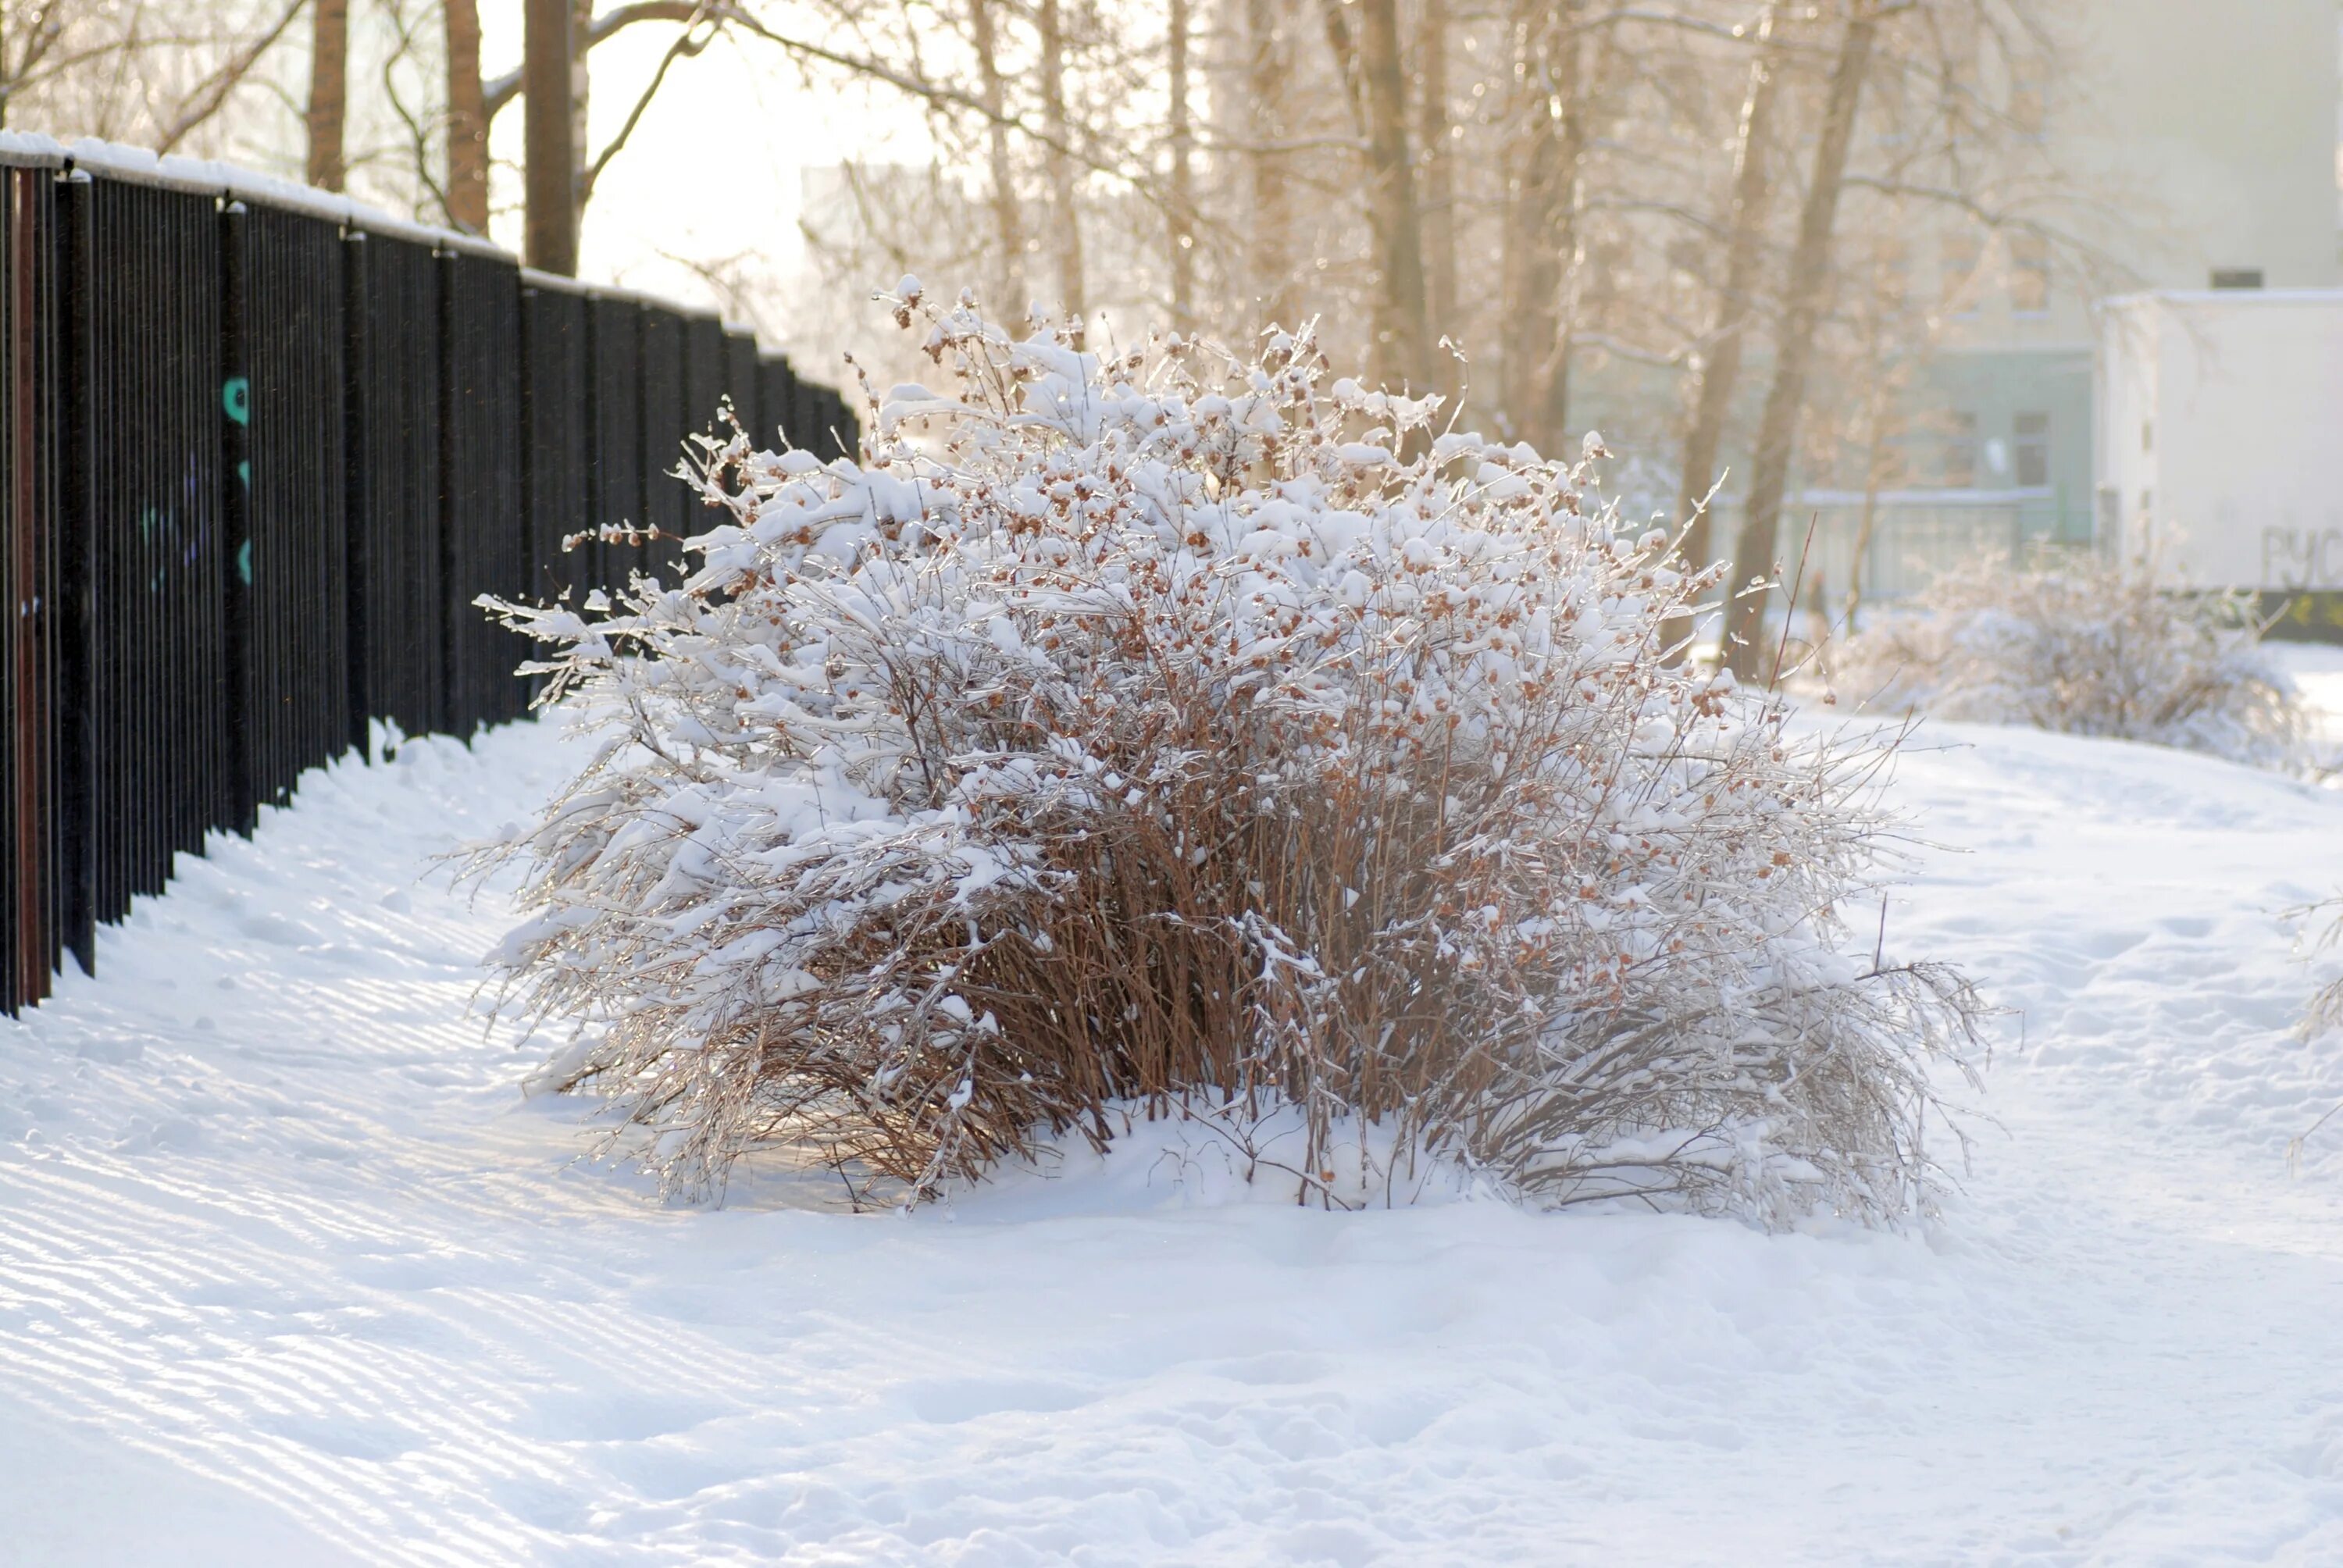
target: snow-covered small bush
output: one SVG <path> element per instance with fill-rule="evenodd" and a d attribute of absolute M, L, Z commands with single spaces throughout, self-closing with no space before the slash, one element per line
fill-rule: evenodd
<path fill-rule="evenodd" d="M 514 1006 L 578 1024 L 570 1079 L 615 1097 L 672 1190 L 709 1191 L 745 1150 L 778 1143 L 835 1163 L 870 1194 L 917 1199 L 1071 1131 L 1102 1146 L 1130 1109 L 1300 1115 L 1304 1192 L 1338 1201 L 1331 1130 L 1363 1116 L 1398 1159 L 1448 1158 L 1542 1203 L 1625 1197 L 1785 1221 L 1821 1205 L 1873 1218 L 1906 1212 L 1929 1191 L 1927 1058 L 1971 1041 L 1972 995 L 1945 969 L 1878 962 L 1870 920 L 1850 940 L 1840 919 L 1869 888 L 1884 843 L 1872 789 L 1893 739 L 1794 739 L 1780 708 L 1664 658 L 1664 628 L 1704 587 L 1673 572 L 1664 534 L 1629 535 L 1583 500 L 1586 469 L 1429 425 L 1435 408 L 1332 379 L 1310 336 L 1275 336 L 1252 362 L 1176 339 L 1103 360 L 1051 332 L 1013 343 L 969 309 L 927 307 L 909 283 L 892 303 L 957 385 L 876 397 L 862 462 L 710 445 L 696 467 L 714 520 L 686 582 L 641 582 L 609 613 L 506 606 L 512 622 L 555 644 L 549 696 L 608 737 L 590 765 L 502 856 L 525 860 L 530 919 L 498 953 Z"/>
<path fill-rule="evenodd" d="M 1946 719 L 2025 724 L 2062 732 L 2151 742 L 2277 768 L 2297 761 L 2302 733 L 2301 711 L 2289 678 L 2263 651 L 2250 593 L 2178 593 L 2158 586 L 2150 568 L 2083 557 L 2018 568 L 1989 562 L 1942 574 L 1912 605 L 1882 618 L 1839 649 L 1831 674 L 1839 690 L 1897 710 L 1916 709 Z"/>

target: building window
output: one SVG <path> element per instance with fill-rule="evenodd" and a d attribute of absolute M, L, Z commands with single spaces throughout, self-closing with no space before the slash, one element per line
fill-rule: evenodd
<path fill-rule="evenodd" d="M 2015 417 L 2015 479 L 2017 487 L 2031 488 L 2046 487 L 2049 483 L 2049 415 L 2044 412 L 2021 412 Z"/>
<path fill-rule="evenodd" d="M 2211 287 L 2216 290 L 2257 290 L 2264 287 L 2264 272 L 2258 268 L 2217 268 L 2212 271 L 2210 280 Z"/>
<path fill-rule="evenodd" d="M 1974 413 L 1957 412 L 1947 415 L 1944 462 L 1943 484 L 1951 488 L 1975 488 L 1976 480 L 1978 420 Z"/>
<path fill-rule="evenodd" d="M 2012 307 L 2019 315 L 2036 316 L 2047 314 L 2050 296 L 2050 258 L 2046 241 L 2039 235 L 2016 234 L 2010 239 Z"/>

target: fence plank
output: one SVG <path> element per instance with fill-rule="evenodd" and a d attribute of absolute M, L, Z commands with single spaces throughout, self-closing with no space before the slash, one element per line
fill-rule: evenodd
<path fill-rule="evenodd" d="M 56 494 L 53 436 L 55 324 L 50 306 L 55 250 L 54 182 L 44 170 L 11 169 L 0 184 L 0 253 L 5 256 L 0 345 L 5 345 L 5 364 L 0 364 L 0 447 L 5 447 L 5 496 L 0 496 L 0 571 L 8 613 L 0 638 L 0 691 L 5 691 L 5 723 L 0 729 L 0 821 L 5 821 L 6 952 L 0 960 L 0 1007 L 11 1013 L 45 995 L 56 956 L 55 891 L 54 880 L 53 675 L 49 633 L 55 586 L 52 579 Z"/>
<path fill-rule="evenodd" d="M 528 651 L 524 644 L 473 603 L 482 592 L 512 596 L 525 591 L 531 575 L 522 556 L 529 536 L 521 486 L 521 351 L 518 267 L 478 254 L 442 255 L 444 442 L 440 619 L 446 634 L 446 726 L 458 735 L 516 717 L 525 707 L 526 689 L 513 672 Z"/>
<path fill-rule="evenodd" d="M 221 377 L 217 216 L 213 201 L 186 193 L 101 179 L 92 191 L 92 433 L 99 454 L 91 553 L 96 652 L 93 695 L 97 809 L 94 815 L 100 919 L 122 919 L 134 894 L 162 891 L 176 851 L 198 852 L 215 817 L 226 735 L 217 701 L 224 661 L 218 614 Z"/>
<path fill-rule="evenodd" d="M 444 658 L 440 573 L 441 423 L 438 268 L 433 251 L 412 242 L 372 235 L 365 239 L 357 306 L 365 321 L 352 369 L 357 387 L 351 449 L 361 465 L 351 568 L 367 613 L 354 631 L 350 656 L 364 670 L 358 711 L 393 721 L 408 735 L 444 728 Z"/>
<path fill-rule="evenodd" d="M 57 301 L 59 340 L 57 430 L 58 476 L 57 685 L 54 730 L 59 759 L 57 841 L 60 945 L 74 954 L 85 974 L 96 974 L 96 926 L 98 915 L 95 823 L 96 809 L 93 555 L 96 528 L 96 408 L 93 375 L 92 181 L 86 174 L 73 173 L 55 182 L 58 274 Z"/>
<path fill-rule="evenodd" d="M 234 575 L 248 596 L 247 682 L 253 779 L 259 801 L 287 800 L 304 769 L 322 765 L 342 749 L 349 733 L 347 519 L 344 243 L 334 223 L 256 206 L 244 219 L 244 373 L 248 378 L 247 418 L 240 432 L 248 466 L 230 487 L 246 498 L 246 549 Z"/>
<path fill-rule="evenodd" d="M 631 298 L 594 298 L 589 310 L 595 430 L 595 485 L 589 522 L 606 536 L 585 564 L 589 588 L 624 583 L 639 551 L 607 537 L 649 526 L 644 511 L 643 315 L 640 305 Z"/>
<path fill-rule="evenodd" d="M 685 370 L 685 321 L 679 312 L 647 304 L 641 307 L 642 337 L 641 387 L 641 521 L 651 536 L 629 558 L 631 568 L 655 574 L 671 586 L 680 555 L 676 546 L 688 524 L 688 493 L 671 473 L 680 457 L 684 434 L 690 427 L 687 407 Z"/>
<path fill-rule="evenodd" d="M 524 467 L 531 570 L 525 592 L 540 600 L 583 598 L 595 556 L 590 541 L 571 548 L 568 541 L 590 528 L 594 504 L 596 429 L 586 297 L 566 289 L 534 285 L 522 289 Z"/>

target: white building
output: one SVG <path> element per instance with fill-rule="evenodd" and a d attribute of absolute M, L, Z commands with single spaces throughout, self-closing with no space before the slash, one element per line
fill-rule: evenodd
<path fill-rule="evenodd" d="M 2101 541 L 2130 557 L 2150 558 L 2177 582 L 2209 587 L 2248 587 L 2292 600 L 2298 629 L 2343 636 L 2333 597 L 2343 588 L 2343 290 L 2163 291 L 2109 302 L 2103 311 L 2097 401 Z"/>
<path fill-rule="evenodd" d="M 2104 296 L 2148 291 L 2300 291 L 2343 286 L 2343 6 L 2335 0 L 2066 0 L 2055 14 L 2056 72 L 2041 82 L 2010 72 L 1979 88 L 2000 98 L 2014 121 L 2036 125 L 2045 161 L 2062 171 L 2061 190 L 2041 215 L 2097 253 L 2089 269 L 2061 260 L 2046 243 L 2015 231 L 1990 237 L 1956 225 L 1920 243 L 1915 281 L 1949 301 L 1928 366 L 1909 397 L 1916 436 L 1908 481 L 1882 499 L 1881 548 L 1865 572 L 1875 593 L 1911 587 L 1931 560 L 1981 548 L 2017 550 L 2036 540 L 2077 545 L 2103 537 L 2104 524 L 2131 525 L 2140 487 L 2179 498 L 2169 479 L 2144 486 L 2112 467 L 2119 442 L 2094 439 L 2094 428 L 2122 423 L 2095 407 Z M 2312 426 L 2277 409 L 2255 429 L 2256 441 L 2310 440 Z M 1848 532 L 1844 497 L 1822 508 L 1827 531 Z M 2263 500 L 2233 488 L 2227 503 L 2240 518 Z M 2284 311 L 2235 317 L 2268 325 L 2298 318 Z M 2308 474 L 2292 447 L 2267 460 Z M 2343 433 L 2343 400 L 2329 397 L 2325 415 Z M 2191 532 L 2207 537 L 2214 522 L 2192 518 Z"/>

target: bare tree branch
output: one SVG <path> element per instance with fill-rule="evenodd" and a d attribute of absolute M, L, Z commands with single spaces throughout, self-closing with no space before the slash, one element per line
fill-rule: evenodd
<path fill-rule="evenodd" d="M 161 130 L 154 150 L 159 154 L 169 154 L 186 136 L 219 111 L 232 92 L 306 6 L 308 0 L 292 0 L 267 30 L 225 63 L 199 85 L 177 117 Z"/>
<path fill-rule="evenodd" d="M 587 38 L 588 47 L 600 44 L 635 25 L 651 22 L 674 22 L 690 25 L 706 16 L 721 22 L 742 19 L 736 7 L 729 5 L 702 5 L 691 0 L 636 0 L 596 18 Z M 500 111 L 521 94 L 522 72 L 518 68 L 483 84 L 484 116 L 490 123 Z"/>
<path fill-rule="evenodd" d="M 581 209 L 590 199 L 599 175 L 627 143 L 677 59 L 700 55 L 721 29 L 724 23 L 719 18 L 710 32 L 695 39 L 692 30 L 710 11 L 708 5 L 694 5 L 682 28 L 663 55 L 650 81 L 639 95 L 613 141 L 592 162 L 584 176 L 578 203 Z M 602 35 L 598 22 L 597 37 Z"/>

